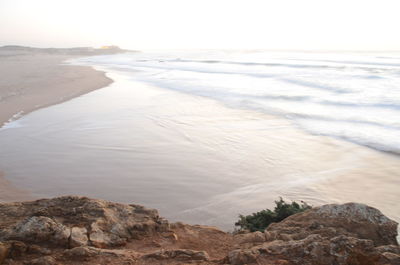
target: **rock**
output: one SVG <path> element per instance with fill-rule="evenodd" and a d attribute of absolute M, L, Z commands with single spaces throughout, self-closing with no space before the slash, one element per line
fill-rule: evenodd
<path fill-rule="evenodd" d="M 370 240 L 359 239 L 342 236 L 337 237 L 330 240 L 324 238 L 319 235 L 311 235 L 303 240 L 285 241 L 277 240 L 265 243 L 259 246 L 248 249 L 241 249 L 232 251 L 227 255 L 230 263 L 236 265 L 250 264 L 254 263 L 261 264 L 274 264 L 279 261 L 281 263 L 286 260 L 289 264 L 310 265 L 316 264 L 337 265 L 360 264 L 374 264 L 379 258 L 379 254 L 375 252 L 373 242 Z"/>
<path fill-rule="evenodd" d="M 9 253 L 10 247 L 9 245 L 4 243 L 0 242 L 0 264 L 4 263 L 3 262 L 7 257 Z"/>
<path fill-rule="evenodd" d="M 231 265 L 241 265 L 248 264 L 257 263 L 257 259 L 260 254 L 258 250 L 256 249 L 243 250 L 237 249 L 239 250 L 234 250 L 229 253 L 228 255 L 228 259 Z"/>
<path fill-rule="evenodd" d="M 261 243 L 266 241 L 266 237 L 265 234 L 259 231 L 254 232 L 245 234 L 238 234 L 234 236 L 235 240 L 240 244 L 247 243 Z"/>
<path fill-rule="evenodd" d="M 400 255 L 400 246 L 396 245 L 387 245 L 383 246 L 380 246 L 375 248 L 375 250 L 381 253 L 388 252 L 390 252 Z"/>
<path fill-rule="evenodd" d="M 114 249 L 108 250 L 110 249 L 102 249 L 93 247 L 85 246 L 77 247 L 71 249 L 65 250 L 63 254 L 63 258 L 67 260 L 82 261 L 86 261 L 91 260 L 91 258 L 102 260 L 106 258 L 122 258 L 125 260 L 131 260 L 132 256 L 139 256 L 134 252 L 130 252 L 128 253 L 124 250 Z"/>
<path fill-rule="evenodd" d="M 83 227 L 73 227 L 71 230 L 71 235 L 69 244 L 71 248 L 72 247 L 84 246 L 88 244 L 87 229 Z"/>
<path fill-rule="evenodd" d="M 384 216 L 381 212 L 374 208 L 361 204 L 350 203 L 341 205 L 327 205 L 314 208 L 304 212 L 290 216 L 281 222 L 272 224 L 264 231 L 265 242 L 255 233 L 250 233 L 243 235 L 236 235 L 235 237 L 239 243 L 239 248 L 228 253 L 227 260 L 232 264 L 295 264 L 303 265 L 323 264 L 332 265 L 365 264 L 372 265 L 397 264 L 400 251 L 396 241 L 397 229 L 397 223 Z"/>
<path fill-rule="evenodd" d="M 25 243 L 18 241 L 7 241 L 7 243 L 10 247 L 9 252 L 9 257 L 14 258 L 20 257 L 26 253 L 28 249 L 28 247 Z"/>
<path fill-rule="evenodd" d="M 109 234 L 110 233 L 104 233 L 103 231 L 97 223 L 92 223 L 91 226 L 91 232 L 89 236 L 91 244 L 96 247 L 99 248 L 105 248 L 108 246 L 116 245 L 111 238 Z"/>
<path fill-rule="evenodd" d="M 53 257 L 49 256 L 44 256 L 46 257 L 41 257 L 33 260 L 28 264 L 30 265 L 56 265 L 57 263 L 55 259 Z"/>
<path fill-rule="evenodd" d="M 380 211 L 372 207 L 363 204 L 349 203 L 340 205 L 332 204 L 314 208 L 305 212 L 293 215 L 281 222 L 271 224 L 266 230 L 270 234 L 274 233 L 278 239 L 285 239 L 278 236 L 284 234 L 291 237 L 287 240 L 297 240 L 306 238 L 309 234 L 319 234 L 326 237 L 334 237 L 338 235 L 344 235 L 357 238 L 373 240 L 375 246 L 397 244 L 396 235 L 397 237 L 397 223 L 383 215 Z"/>
<path fill-rule="evenodd" d="M 397 265 L 399 265 L 400 263 L 400 255 L 389 252 L 384 252 L 383 254 L 382 252 L 383 259 L 382 257 L 382 262 L 384 262 L 384 264 Z"/>
<path fill-rule="evenodd" d="M 151 259 L 162 260 L 173 259 L 179 261 L 207 261 L 209 260 L 209 256 L 207 252 L 203 251 L 199 251 L 184 249 L 178 249 L 174 250 L 163 250 L 152 253 L 142 256 L 142 259 Z"/>
<path fill-rule="evenodd" d="M 172 231 L 163 231 L 165 232 L 161 232 L 160 235 L 165 238 L 169 239 L 173 241 L 178 241 L 178 235 Z"/>
<path fill-rule="evenodd" d="M 159 217 L 157 211 L 136 205 L 126 205 L 81 197 L 66 196 L 58 198 L 19 203 L 0 203 L 0 261 L 5 259 L 5 264 L 57 264 L 56 257 L 66 264 L 163 264 L 218 264 L 313 265 L 317 264 L 332 265 L 399 265 L 400 249 L 395 238 L 397 234 L 397 223 L 382 215 L 378 210 L 361 204 L 327 205 L 315 208 L 289 217 L 279 223 L 271 224 L 264 232 L 244 233 L 233 235 L 211 227 L 178 223 L 170 225 L 166 220 Z"/>
<path fill-rule="evenodd" d="M 51 242 L 60 245 L 66 246 L 70 235 L 69 229 L 55 221 L 50 218 L 41 216 L 32 216 L 34 217 L 29 217 L 17 223 L 16 226 L 8 230 L 6 234 L 3 238 L 9 240 L 19 240 L 24 242 L 35 243 Z"/>
<path fill-rule="evenodd" d="M 151 236 L 160 231 L 165 231 L 169 226 L 167 221 L 159 217 L 157 211 L 133 204 L 127 205 L 75 196 L 66 196 L 58 198 L 38 200 L 33 202 L 13 203 L 0 203 L 0 227 L 4 227 L 4 230 L 0 230 L 0 240 L 7 240 L 14 239 L 29 243 L 51 243 L 66 246 L 71 235 L 71 246 L 85 245 L 87 240 L 90 240 L 94 246 L 103 247 L 119 246 L 124 244 L 130 239 L 138 235 L 142 238 Z M 85 238 L 85 228 L 90 228 L 90 238 Z M 70 234 L 73 229 L 73 235 Z"/>
<path fill-rule="evenodd" d="M 77 247 L 70 249 L 68 249 L 64 251 L 64 256 L 68 258 L 75 259 L 84 259 L 89 257 L 93 257 L 99 254 L 100 252 L 100 250 L 96 248 L 84 246 L 80 246 L 82 247 Z"/>
<path fill-rule="evenodd" d="M 52 253 L 50 249 L 46 248 L 44 248 L 40 246 L 33 244 L 34 245 L 30 245 L 28 249 L 28 253 L 32 254 L 49 255 Z"/>

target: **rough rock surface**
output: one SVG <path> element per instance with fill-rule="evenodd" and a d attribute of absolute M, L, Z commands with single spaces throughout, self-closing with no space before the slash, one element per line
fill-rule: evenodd
<path fill-rule="evenodd" d="M 269 236 L 276 234 L 278 239 L 286 240 L 282 234 L 287 235 L 294 240 L 303 239 L 310 234 L 319 234 L 325 237 L 333 237 L 339 235 L 344 235 L 357 238 L 373 240 L 375 246 L 396 244 L 397 228 L 398 224 L 385 216 L 378 210 L 363 204 L 350 203 L 340 205 L 332 204 L 314 208 L 308 211 L 288 217 L 284 222 L 277 223 L 273 224 L 268 227 Z"/>
<path fill-rule="evenodd" d="M 332 204 L 314 208 L 304 212 L 290 216 L 281 222 L 272 224 L 264 231 L 265 239 L 263 243 L 260 232 L 249 233 L 244 235 L 235 235 L 237 249 L 230 252 L 227 258 L 230 264 L 297 264 L 301 265 L 314 264 L 328 264 L 343 265 L 352 264 L 356 265 L 393 264 L 398 264 L 399 254 L 400 249 L 396 240 L 398 224 L 385 216 L 378 210 L 362 204 L 349 203 L 340 205 Z"/>
<path fill-rule="evenodd" d="M 211 227 L 178 223 L 171 223 L 159 217 L 157 211 L 136 205 L 127 205 L 80 197 L 67 196 L 30 202 L 0 204 L 0 264 L 44 264 L 144 264 L 254 264 L 351 265 L 400 265 L 400 248 L 396 240 L 397 230 L 397 223 L 384 216 L 376 209 L 362 204 L 324 205 L 287 218 L 279 223 L 272 224 L 263 232 L 246 233 L 233 235 Z"/>

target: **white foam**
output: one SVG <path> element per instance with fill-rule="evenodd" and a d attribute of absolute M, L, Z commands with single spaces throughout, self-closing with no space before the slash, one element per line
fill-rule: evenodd
<path fill-rule="evenodd" d="M 239 108 L 248 108 L 279 115 L 292 119 L 298 124 L 313 133 L 335 136 L 371 147 L 398 153 L 400 146 L 398 141 L 400 130 L 400 64 L 398 55 L 384 54 L 320 53 L 291 53 L 203 51 L 201 52 L 141 53 L 93 57 L 80 60 L 80 63 L 94 64 L 124 71 L 136 70 L 133 78 L 156 86 L 216 99 L 232 107 Z"/>

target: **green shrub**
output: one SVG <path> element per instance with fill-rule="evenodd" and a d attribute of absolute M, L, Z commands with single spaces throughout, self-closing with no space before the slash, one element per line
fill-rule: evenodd
<path fill-rule="evenodd" d="M 279 222 L 289 216 L 306 210 L 311 209 L 311 206 L 304 202 L 298 203 L 293 201 L 292 203 L 287 203 L 281 198 L 277 201 L 274 201 L 276 205 L 273 212 L 269 209 L 263 210 L 246 216 L 242 215 L 239 215 L 239 220 L 235 224 L 235 226 L 239 226 L 239 231 L 246 230 L 250 230 L 251 232 L 260 231 L 264 231 L 268 226 L 270 224 L 274 222 Z"/>

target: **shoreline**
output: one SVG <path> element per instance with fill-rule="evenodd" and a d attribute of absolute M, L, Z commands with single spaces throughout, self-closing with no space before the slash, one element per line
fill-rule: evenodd
<path fill-rule="evenodd" d="M 99 71 L 90 66 L 82 66 L 65 64 L 65 60 L 80 58 L 88 55 L 78 55 L 52 54 L 40 52 L 30 52 L 20 53 L 13 51 L 6 51 L 0 50 L 0 73 L 2 73 L 2 78 L 0 81 L 0 129 L 4 127 L 7 123 L 17 119 L 36 110 L 67 101 L 111 84 L 113 80 L 107 77 L 103 71 Z M 0 169 L 0 201 L 13 201 L 33 199 L 29 192 L 16 187 L 8 180 L 4 176 Z"/>
<path fill-rule="evenodd" d="M 63 64 L 66 60 L 78 58 L 83 56 L 70 55 L 32 54 L 15 55 L 11 56 L 0 53 L 0 71 L 4 77 L 0 82 L 0 128 L 8 122 L 14 120 L 14 117 L 20 117 L 38 109 L 61 103 L 100 88 L 107 86 L 113 82 L 110 78 L 106 77 L 105 72 L 96 70 L 90 66 L 83 66 Z"/>
<path fill-rule="evenodd" d="M 369 148 L 329 137 L 311 135 L 300 129 L 293 127 L 288 120 L 253 111 L 228 108 L 214 100 L 167 89 L 154 87 L 130 80 L 125 80 L 125 74 L 111 71 L 106 71 L 114 81 L 112 85 L 66 103 L 51 107 L 52 111 L 39 111 L 24 121 L 28 128 L 38 127 L 40 136 L 31 139 L 43 141 L 48 148 L 32 161 L 32 157 L 16 151 L 14 160 L 4 159 L 5 165 L 35 163 L 35 168 L 27 166 L 27 171 L 9 167 L 18 187 L 33 187 L 39 198 L 74 194 L 126 203 L 137 202 L 157 209 L 170 220 L 181 220 L 188 223 L 205 223 L 229 229 L 220 215 L 221 209 L 226 209 L 228 219 L 232 219 L 239 213 L 246 214 L 271 205 L 264 205 L 281 196 L 286 199 L 307 201 L 314 205 L 355 201 L 365 203 L 381 209 L 392 218 L 399 220 L 398 211 L 393 211 L 397 195 L 390 191 L 390 183 L 396 183 L 398 159 Z M 77 185 L 76 172 L 51 159 L 61 153 L 78 161 L 72 167 L 82 169 Z M 73 127 L 78 125 L 90 130 L 78 135 L 53 122 L 52 112 L 63 118 Z M 9 143 L 30 133 L 37 134 L 36 130 L 11 130 L 3 134 Z M 48 141 L 45 132 L 34 124 L 42 120 L 44 126 L 61 133 Z M 101 138 L 102 128 L 122 128 L 122 131 L 108 132 L 106 139 Z M 133 141 L 120 142 L 120 133 L 134 135 Z M 29 150 L 37 150 L 31 141 L 18 144 Z M 108 163 L 117 159 L 130 162 L 115 167 Z M 109 117 L 103 121 L 103 116 L 112 112 L 125 114 Z M 73 148 L 61 143 L 72 139 L 75 144 Z M 110 179 L 106 172 L 112 172 L 120 179 Z M 86 138 L 87 132 L 91 135 L 99 135 L 99 138 Z M 102 152 L 101 160 L 91 159 L 97 157 L 97 152 Z M 360 183 L 357 187 L 348 187 L 348 183 Z M 198 189 L 191 183 L 195 183 L 207 189 Z M 374 186 L 388 190 L 384 194 Z M 181 199 L 191 195 L 191 202 Z M 365 196 L 364 190 L 370 190 L 370 196 Z M 388 182 L 379 182 L 384 175 Z M 130 90 L 131 86 L 146 88 Z M 112 185 L 116 181 L 121 181 L 122 185 Z M 43 186 L 37 183 L 44 181 L 47 185 Z M 88 106 L 94 106 L 88 111 L 84 111 Z M 38 168 L 37 163 L 43 164 L 42 169 Z M 217 174 L 221 179 L 212 179 Z M 90 176 L 96 176 L 95 183 Z M 137 187 L 136 182 L 145 186 Z M 141 172 L 132 176 L 131 172 Z M 34 176 L 30 180 L 25 176 Z M 152 183 L 148 188 L 145 183 Z M 79 145 L 82 136 L 84 141 Z"/>
<path fill-rule="evenodd" d="M 303 200 L 316 205 L 354 201 L 365 203 L 381 209 L 394 219 L 400 220 L 396 205 L 398 194 L 394 193 L 390 183 L 397 183 L 399 158 L 360 145 L 325 136 L 316 136 L 293 126 L 289 120 L 250 110 L 230 108 L 216 100 L 163 88 L 147 86 L 142 83 L 126 79 L 125 74 L 105 68 L 105 72 L 114 80 L 113 84 L 90 94 L 53 107 L 49 110 L 35 112 L 26 120 L 28 127 L 38 127 L 30 140 L 39 141 L 50 148 L 41 149 L 30 141 L 19 143 L 21 149 L 10 144 L 10 154 L 17 156 L 13 159 L 3 158 L 4 166 L 8 167 L 7 175 L 17 187 L 28 189 L 35 186 L 38 198 L 75 194 L 128 203 L 133 201 L 159 209 L 163 213 L 169 213 L 168 218 L 193 223 L 209 214 L 210 224 L 222 227 L 219 215 L 221 209 L 231 210 L 231 218 L 239 212 L 247 215 L 236 207 L 250 211 L 260 210 L 252 208 L 256 205 L 270 206 L 264 204 L 281 196 L 286 199 Z M 106 138 L 85 138 L 82 144 L 88 148 L 79 149 L 79 145 L 65 149 L 56 149 L 69 139 L 80 140 L 68 128 L 83 126 L 90 135 L 102 135 L 96 128 L 124 128 L 123 131 L 109 131 Z M 83 172 L 77 185 L 77 172 L 59 164 L 52 154 L 70 157 L 80 161 L 72 165 Z M 18 130 L 11 130 L 3 135 L 8 142 L 22 141 L 29 131 L 23 131 L 17 138 Z M 107 170 L 120 177 L 124 184 L 115 185 L 108 175 L 94 169 L 105 165 Z M 125 130 L 135 137 L 135 141 L 107 141 Z M 56 120 L 66 118 L 65 122 L 74 122 L 74 115 L 79 118 L 67 128 L 51 122 L 47 125 L 48 118 Z M 43 156 L 39 158 L 21 153 L 17 150 L 41 150 Z M 130 163 L 113 168 L 109 162 L 116 158 Z M 151 182 L 151 189 L 141 188 L 134 190 L 136 183 Z M 99 151 L 103 154 L 103 161 L 86 159 L 96 157 Z M 141 172 L 130 183 L 130 172 Z M 199 190 L 192 186 L 193 181 L 206 189 Z M 54 130 L 58 132 L 54 139 L 47 142 L 46 138 L 53 135 Z M 120 114 L 101 120 L 104 116 L 114 112 Z M 175 179 L 177 186 L 165 188 Z M 191 196 L 192 205 L 182 198 Z M 87 176 L 96 176 L 95 185 Z M 18 169 L 21 164 L 26 165 L 26 171 Z M 151 191 L 160 191 L 157 196 L 151 195 Z M 51 128 L 50 134 L 46 135 L 46 127 Z M 146 89 L 128 89 L 132 87 L 145 87 Z M 219 175 L 220 180 L 213 179 L 213 175 Z M 365 190 L 369 190 L 370 196 L 365 196 Z M 4 144 L 5 154 L 9 144 Z M 36 171 L 31 169 L 43 165 Z M 40 117 L 36 121 L 31 116 Z M 132 128 L 127 126 L 133 121 Z M 184 163 L 183 167 L 175 164 Z M 159 172 L 161 177 L 155 177 Z"/>

